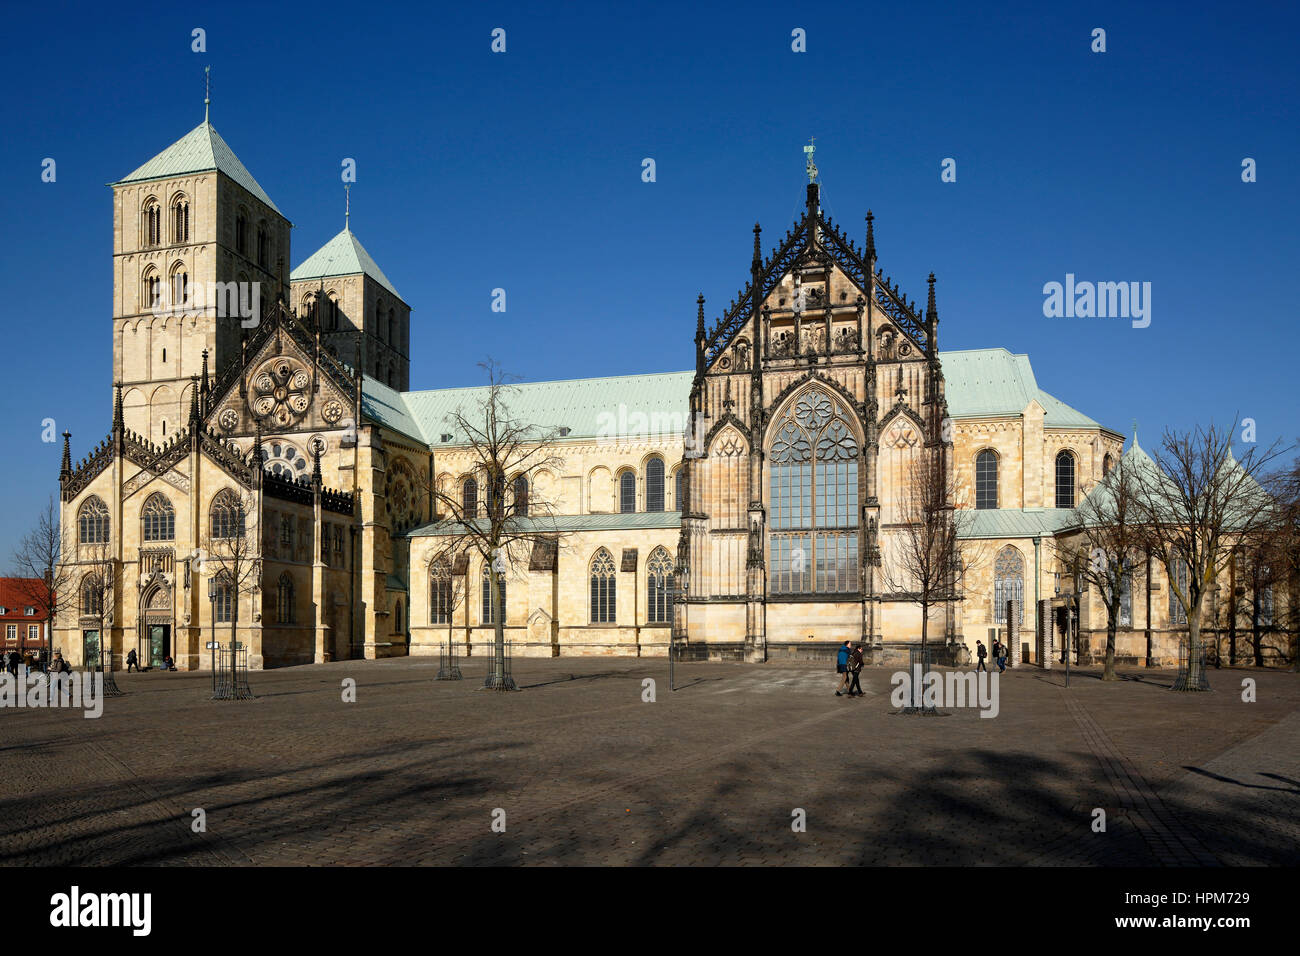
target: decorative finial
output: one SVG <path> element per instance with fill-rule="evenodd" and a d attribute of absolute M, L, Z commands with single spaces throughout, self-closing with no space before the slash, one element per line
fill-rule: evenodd
<path fill-rule="evenodd" d="M 190 419 L 190 423 L 197 423 L 199 419 L 199 379 L 197 375 L 191 375 L 192 386 L 191 390 Z"/>
<path fill-rule="evenodd" d="M 350 184 L 345 184 L 345 231 L 350 231 Z"/>
<path fill-rule="evenodd" d="M 806 172 L 809 178 L 809 184 L 815 183 L 818 171 L 814 161 L 815 145 L 815 137 L 810 137 L 809 145 L 805 146 L 803 150 L 807 158 L 806 163 Z"/>
<path fill-rule="evenodd" d="M 753 262 L 755 266 L 761 266 L 762 259 L 761 252 L 761 225 L 756 222 L 753 230 L 754 237 Z"/>
<path fill-rule="evenodd" d="M 932 271 L 928 277 L 928 287 L 927 320 L 933 321 L 937 321 L 937 311 L 935 297 L 935 276 Z"/>
<path fill-rule="evenodd" d="M 210 97 L 210 65 L 205 67 L 205 118 L 204 123 L 208 125 L 209 119 Z"/>
<path fill-rule="evenodd" d="M 702 341 L 705 336 L 705 330 L 704 307 L 705 299 L 702 293 L 697 296 L 697 341 Z"/>
<path fill-rule="evenodd" d="M 876 254 L 874 239 L 873 223 L 874 217 L 870 209 L 866 216 L 867 227 L 866 246 L 866 255 L 869 263 L 874 261 Z"/>
<path fill-rule="evenodd" d="M 120 382 L 115 383 L 115 396 L 113 426 L 115 430 L 123 424 L 123 410 L 122 387 Z"/>
<path fill-rule="evenodd" d="M 72 473 L 72 468 L 70 450 L 70 441 L 71 433 L 66 430 L 62 434 L 64 440 L 64 444 L 60 476 L 62 478 L 70 477 Z"/>

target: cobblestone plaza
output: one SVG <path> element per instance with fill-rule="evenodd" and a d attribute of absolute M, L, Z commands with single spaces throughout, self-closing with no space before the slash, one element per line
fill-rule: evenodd
<path fill-rule="evenodd" d="M 282 865 L 477 864 L 758 865 L 1294 865 L 1299 862 L 1300 690 L 1292 673 L 1212 670 L 1212 694 L 1170 694 L 1173 671 L 1122 671 L 1123 681 L 1104 684 L 1093 670 L 1074 671 L 1068 691 L 1061 672 L 1018 667 L 1001 678 L 998 718 L 981 720 L 978 709 L 947 708 L 935 718 L 902 715 L 890 702 L 892 668 L 868 668 L 861 700 L 834 697 L 835 676 L 810 665 L 679 664 L 673 693 L 664 659 L 516 659 L 514 671 L 522 693 L 480 692 L 486 660 L 464 661 L 465 681 L 438 682 L 436 660 L 412 658 L 311 665 L 253 675 L 254 702 L 212 702 L 209 674 L 117 674 L 126 696 L 106 700 L 101 719 L 85 720 L 79 710 L 0 711 L 0 856 L 8 865 Z M 1241 683 L 1256 680 L 1258 702 L 1243 703 Z M 1094 808 L 1106 810 L 1107 832 L 1093 833 Z M 193 832 L 194 810 L 204 810 L 207 832 Z M 806 814 L 806 833 L 791 828 L 796 809 Z M 343 702 L 347 678 L 356 681 L 356 701 Z M 644 701 L 646 677 L 655 680 L 655 701 Z"/>

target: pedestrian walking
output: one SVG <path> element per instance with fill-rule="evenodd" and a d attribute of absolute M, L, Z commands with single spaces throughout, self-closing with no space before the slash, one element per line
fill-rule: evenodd
<path fill-rule="evenodd" d="M 986 664 L 986 660 L 988 653 L 987 648 L 983 645 L 981 641 L 977 640 L 977 673 L 981 670 L 988 672 Z"/>
<path fill-rule="evenodd" d="M 850 697 L 856 696 L 860 697 L 865 695 L 860 685 L 860 673 L 864 665 L 863 645 L 859 644 L 854 647 L 849 659 L 849 670 L 852 678 L 848 693 Z"/>
<path fill-rule="evenodd" d="M 127 672 L 129 673 L 133 667 L 137 672 L 141 672 L 138 663 L 137 653 L 135 649 L 131 649 L 127 656 Z"/>
<path fill-rule="evenodd" d="M 848 663 L 850 656 L 850 641 L 845 640 L 837 652 L 836 663 L 836 671 L 839 676 L 839 681 L 835 692 L 835 696 L 842 696 L 849 683 Z"/>
<path fill-rule="evenodd" d="M 1000 673 L 1004 673 L 1008 654 L 1008 650 L 1007 645 L 1003 643 L 999 640 L 995 646 L 995 657 Z"/>

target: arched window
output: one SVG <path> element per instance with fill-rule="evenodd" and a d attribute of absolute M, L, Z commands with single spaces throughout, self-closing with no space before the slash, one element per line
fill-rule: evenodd
<path fill-rule="evenodd" d="M 1109 474 L 1113 466 L 1113 460 L 1110 453 L 1106 453 L 1103 460 L 1103 477 Z"/>
<path fill-rule="evenodd" d="M 188 304 L 189 298 L 188 274 L 183 266 L 177 266 L 171 274 L 171 305 L 176 306 L 182 306 Z"/>
<path fill-rule="evenodd" d="M 97 497 L 91 497 L 82 504 L 78 512 L 79 543 L 84 544 L 105 544 L 109 542 L 110 520 L 108 509 L 102 500 Z"/>
<path fill-rule="evenodd" d="M 671 589 L 673 578 L 673 566 L 671 557 L 663 546 L 656 548 L 651 554 L 647 562 L 648 581 L 647 608 L 649 623 L 671 623 Z"/>
<path fill-rule="evenodd" d="M 1055 503 L 1057 508 L 1075 508 L 1075 465 L 1074 456 L 1068 451 L 1063 450 L 1057 454 L 1055 461 Z"/>
<path fill-rule="evenodd" d="M 1186 611 L 1176 592 L 1180 590 L 1185 598 L 1188 594 L 1188 565 L 1180 559 L 1176 559 L 1171 575 L 1172 579 L 1168 597 L 1170 627 L 1186 627 L 1188 623 Z"/>
<path fill-rule="evenodd" d="M 174 539 L 175 513 L 170 501 L 161 493 L 154 493 L 147 499 L 141 511 L 143 540 L 147 542 L 160 541 L 170 541 Z"/>
<path fill-rule="evenodd" d="M 1013 601 L 1016 626 L 1019 627 L 1022 620 L 1024 563 L 1020 552 L 1012 546 L 1007 546 L 999 552 L 994 565 L 994 620 L 997 625 L 1007 625 L 1007 600 Z"/>
<path fill-rule="evenodd" d="M 404 633 L 403 629 L 402 604 L 400 600 L 395 603 L 394 618 L 394 634 L 400 634 Z"/>
<path fill-rule="evenodd" d="M 269 235 L 267 231 L 264 223 L 259 223 L 257 228 L 256 243 L 256 260 L 259 266 L 264 269 L 268 268 L 270 245 Z"/>
<path fill-rule="evenodd" d="M 619 478 L 619 513 L 634 513 L 636 509 L 636 501 L 635 474 L 630 471 L 624 471 Z"/>
<path fill-rule="evenodd" d="M 188 200 L 183 197 L 178 197 L 172 202 L 172 227 L 174 243 L 185 243 L 189 241 L 190 229 L 189 231 L 190 221 L 189 216 L 190 210 Z"/>
<path fill-rule="evenodd" d="M 500 620 L 504 623 L 506 619 L 506 583 L 503 575 L 499 585 L 496 603 L 492 602 L 491 573 L 490 563 L 484 562 L 481 590 L 481 623 L 485 625 L 494 625 L 497 621 L 497 615 L 500 614 Z"/>
<path fill-rule="evenodd" d="M 466 478 L 462 486 L 462 509 L 464 517 L 469 518 L 477 516 L 478 512 L 478 488 L 477 481 L 473 478 Z"/>
<path fill-rule="evenodd" d="M 395 347 L 400 345 L 396 326 L 395 311 L 391 307 L 388 311 L 388 330 L 389 340 Z"/>
<path fill-rule="evenodd" d="M 774 593 L 839 593 L 856 591 L 859 587 L 858 532 L 858 444 L 850 426 L 853 414 L 822 388 L 810 388 L 789 404 L 774 428 L 770 448 L 770 493 L 771 521 L 769 570 L 771 589 Z"/>
<path fill-rule="evenodd" d="M 675 474 L 674 483 L 674 506 L 676 511 L 685 511 L 684 486 L 685 467 L 680 465 Z"/>
<path fill-rule="evenodd" d="M 529 483 L 526 475 L 518 475 L 512 483 L 512 490 L 514 505 L 514 515 L 525 518 L 529 513 Z"/>
<path fill-rule="evenodd" d="M 247 215 L 245 211 L 241 209 L 237 213 L 235 223 L 235 244 L 236 252 L 243 255 L 247 253 L 247 239 L 248 235 L 247 220 Z"/>
<path fill-rule="evenodd" d="M 295 620 L 294 586 L 293 579 L 286 571 L 280 576 L 277 586 L 277 618 L 279 624 L 293 624 Z"/>
<path fill-rule="evenodd" d="M 92 573 L 84 576 L 82 580 L 80 598 L 81 614 L 86 616 L 101 617 L 103 609 L 103 592 L 102 579 L 97 575 Z"/>
<path fill-rule="evenodd" d="M 440 559 L 434 563 L 430 573 L 430 624 L 443 624 L 450 623 L 452 608 L 452 580 L 450 568 L 445 560 Z"/>
<path fill-rule="evenodd" d="M 216 581 L 216 586 L 213 592 L 213 604 L 214 622 L 219 623 L 230 623 L 232 619 L 233 591 L 228 575 L 223 570 Z"/>
<path fill-rule="evenodd" d="M 665 510 L 664 500 L 665 488 L 664 480 L 665 470 L 664 462 L 661 458 L 653 457 L 646 464 L 646 512 L 661 512 Z"/>
<path fill-rule="evenodd" d="M 613 624 L 616 619 L 616 576 L 613 558 L 607 550 L 603 548 L 598 550 L 592 560 L 590 568 L 590 619 L 592 624 Z"/>
<path fill-rule="evenodd" d="M 141 303 L 143 309 L 153 309 L 161 305 L 161 279 L 151 267 L 145 273 L 142 280 L 142 292 Z"/>
<path fill-rule="evenodd" d="M 998 505 L 998 456 L 991 450 L 987 449 L 980 452 L 976 460 L 975 479 L 976 509 L 996 509 Z"/>
<path fill-rule="evenodd" d="M 161 210 L 158 201 L 151 199 L 146 202 L 143 210 L 142 223 L 142 237 L 144 246 L 149 247 L 160 245 L 161 241 Z"/>
<path fill-rule="evenodd" d="M 223 489 L 214 497 L 211 509 L 211 537 L 215 539 L 227 539 L 243 537 L 245 533 L 245 512 L 242 503 L 237 495 L 228 489 Z"/>
<path fill-rule="evenodd" d="M 1120 579 L 1119 610 L 1117 623 L 1119 627 L 1124 628 L 1132 627 L 1132 575 L 1131 570 L 1127 561 Z"/>
<path fill-rule="evenodd" d="M 327 298 L 325 314 L 325 326 L 327 331 L 337 331 L 339 326 L 339 310 L 338 297 L 336 293 L 330 292 Z"/>

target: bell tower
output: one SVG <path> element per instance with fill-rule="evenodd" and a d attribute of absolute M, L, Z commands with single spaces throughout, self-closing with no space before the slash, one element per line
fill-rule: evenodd
<path fill-rule="evenodd" d="M 241 327 L 252 328 L 260 315 L 288 290 L 290 224 L 210 123 L 206 96 L 204 122 L 112 186 L 114 199 L 113 274 L 113 381 L 122 385 L 124 426 L 155 442 L 164 442 L 186 422 L 193 376 L 202 375 L 205 350 L 218 377 L 239 356 Z"/>

